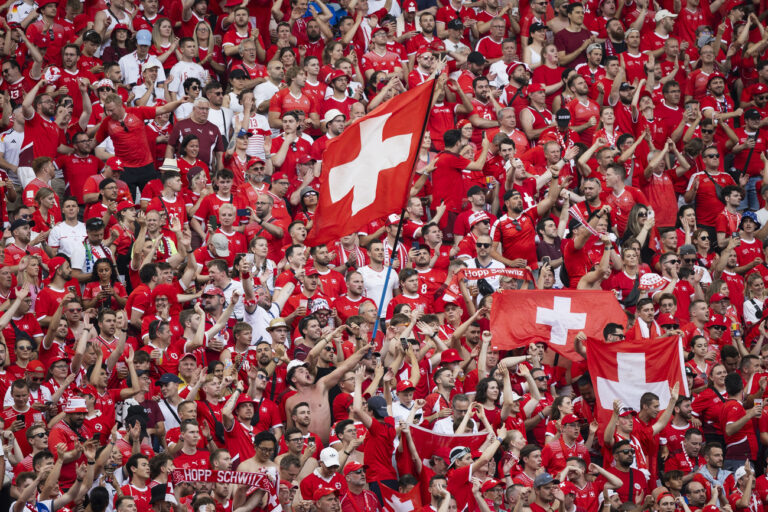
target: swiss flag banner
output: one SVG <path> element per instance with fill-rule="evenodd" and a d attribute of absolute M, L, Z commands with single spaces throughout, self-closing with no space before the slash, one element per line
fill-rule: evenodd
<path fill-rule="evenodd" d="M 487 434 L 475 434 L 471 433 L 446 435 L 435 433 L 428 429 L 414 425 L 409 427 L 416 447 L 422 460 L 427 460 L 441 448 L 449 450 L 458 446 L 468 447 L 472 450 L 479 450 L 487 438 Z"/>
<path fill-rule="evenodd" d="M 412 512 L 421 510 L 422 506 L 420 492 L 420 485 L 416 485 L 407 493 L 401 493 L 382 484 L 379 486 L 383 500 L 383 509 L 387 512 Z"/>
<path fill-rule="evenodd" d="M 593 385 L 596 399 L 596 414 L 601 425 L 605 425 L 612 414 L 614 400 L 619 400 L 623 406 L 628 406 L 640 411 L 640 397 L 647 392 L 652 392 L 658 395 L 661 409 L 666 408 L 671 396 L 670 389 L 678 382 L 680 396 L 688 396 L 687 382 L 684 370 L 684 354 L 681 337 L 676 336 L 651 339 L 609 343 L 591 339 L 586 344 L 588 368 Z"/>
<path fill-rule="evenodd" d="M 550 348 L 573 361 L 584 360 L 574 349 L 574 338 L 582 330 L 588 338 L 601 339 L 603 328 L 610 322 L 625 324 L 626 316 L 612 291 L 574 290 L 504 290 L 494 295 L 491 311 L 491 330 L 493 335 L 492 346 L 493 350 L 508 350 L 543 341 L 548 343 Z"/>
<path fill-rule="evenodd" d="M 342 134 L 330 140 L 323 155 L 319 200 L 314 219 L 314 223 L 307 240 L 307 245 L 316 245 L 338 239 L 359 229 L 372 221 L 400 211 L 403 207 L 411 184 L 411 175 L 420 144 L 431 100 L 434 80 L 428 80 L 415 88 L 396 96 L 346 128 Z"/>

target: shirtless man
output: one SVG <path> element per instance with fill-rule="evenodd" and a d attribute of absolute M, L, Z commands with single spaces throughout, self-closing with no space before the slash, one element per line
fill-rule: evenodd
<path fill-rule="evenodd" d="M 271 432 L 267 431 L 262 431 L 254 436 L 255 455 L 244 461 L 238 466 L 237 470 L 243 472 L 266 473 L 276 486 L 279 486 L 278 478 L 278 465 L 272 460 L 275 455 L 277 447 L 277 440 Z M 233 510 L 238 508 L 249 500 L 257 489 L 244 485 L 239 485 L 235 491 L 233 499 Z"/>
<path fill-rule="evenodd" d="M 310 432 L 315 432 L 322 436 L 322 443 L 327 446 L 331 423 L 331 417 L 328 396 L 328 391 L 341 380 L 346 372 L 354 370 L 365 354 L 373 346 L 367 343 L 339 365 L 330 373 L 314 382 L 314 377 L 309 371 L 305 363 L 292 369 L 287 375 L 287 383 L 296 389 L 296 393 L 288 398 L 284 404 L 288 424 L 287 428 L 293 428 L 290 412 L 297 403 L 304 402 L 311 405 L 311 422 L 309 428 Z M 327 336 L 318 341 L 318 345 L 328 343 L 331 336 Z"/>

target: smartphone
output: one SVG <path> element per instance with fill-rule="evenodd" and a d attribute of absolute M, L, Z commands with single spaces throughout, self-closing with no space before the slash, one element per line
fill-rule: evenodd
<path fill-rule="evenodd" d="M 400 340 L 403 351 L 407 351 L 409 343 L 408 342 L 406 338 L 400 338 Z"/>
<path fill-rule="evenodd" d="M 215 215 L 211 215 L 208 219 L 209 226 L 210 226 L 212 230 L 216 230 L 218 227 L 217 218 Z"/>
<path fill-rule="evenodd" d="M 236 212 L 237 216 L 242 217 L 249 217 L 250 215 L 250 209 L 248 208 L 244 208 L 242 209 L 237 209 Z"/>
<path fill-rule="evenodd" d="M 74 286 L 68 286 L 67 288 L 69 292 L 74 293 L 72 294 L 76 293 L 76 290 Z"/>
<path fill-rule="evenodd" d="M 25 419 L 23 414 L 18 414 L 20 415 L 16 415 L 16 421 L 19 421 L 23 423 L 25 422 Z"/>
<path fill-rule="evenodd" d="M 739 239 L 740 237 L 740 235 L 738 231 L 734 231 L 731 236 L 734 239 Z"/>
<path fill-rule="evenodd" d="M 415 241 L 414 241 L 412 245 L 412 249 L 414 250 L 418 250 L 420 249 L 420 245 L 419 242 Z"/>
<path fill-rule="evenodd" d="M 545 256 L 543 257 L 542 258 L 542 264 L 550 265 L 551 263 L 551 259 L 549 256 Z"/>
<path fill-rule="evenodd" d="M 97 432 L 93 434 L 93 436 L 94 440 L 99 441 L 101 436 L 101 433 L 99 432 Z"/>
<path fill-rule="evenodd" d="M 315 438 L 314 436 L 310 436 L 309 438 L 308 436 L 308 443 L 315 443 Z"/>
<path fill-rule="evenodd" d="M 254 254 L 252 253 L 246 253 L 244 257 L 246 262 L 251 265 L 253 265 L 254 259 Z"/>

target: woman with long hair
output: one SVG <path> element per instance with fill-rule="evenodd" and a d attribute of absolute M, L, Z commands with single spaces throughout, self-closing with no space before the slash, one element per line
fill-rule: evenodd
<path fill-rule="evenodd" d="M 211 26 L 205 20 L 198 22 L 194 30 L 193 37 L 198 49 L 198 55 L 199 63 L 204 69 L 208 70 L 212 77 L 220 77 L 226 70 L 226 66 L 220 46 L 215 44 L 213 32 Z"/>
<path fill-rule="evenodd" d="M 33 301 L 30 311 L 34 313 L 35 311 L 34 305 L 37 297 L 42 287 L 41 269 L 42 263 L 41 257 L 37 255 L 27 254 L 20 261 L 18 265 L 18 270 L 16 276 L 17 286 L 29 285 L 29 295 Z"/>
<path fill-rule="evenodd" d="M 199 138 L 193 134 L 188 134 L 183 137 L 179 146 L 177 163 L 182 179 L 183 185 L 188 186 L 188 180 L 187 176 L 191 168 L 196 167 L 201 167 L 204 171 L 208 182 L 210 182 L 210 171 L 208 165 L 203 161 L 198 158 L 200 149 Z"/>
<path fill-rule="evenodd" d="M 728 373 L 724 365 L 719 362 L 710 369 L 707 388 L 700 392 L 692 404 L 692 410 L 698 417 L 702 424 L 702 428 L 707 443 L 716 441 L 721 443 L 725 440 L 723 436 L 724 430 L 721 421 L 721 411 L 727 399 L 727 394 L 725 386 L 725 379 Z"/>
<path fill-rule="evenodd" d="M 35 201 L 37 208 L 34 213 L 32 219 L 34 223 L 33 237 L 40 233 L 42 233 L 51 229 L 62 220 L 61 214 L 60 210 L 56 204 L 56 195 L 52 188 L 41 188 L 35 195 Z"/>
<path fill-rule="evenodd" d="M 103 49 L 101 60 L 104 62 L 118 62 L 120 58 L 135 51 L 136 47 L 135 39 L 132 36 L 129 27 L 123 24 L 117 24 L 111 33 L 110 38 L 110 45 Z"/>
<path fill-rule="evenodd" d="M 764 307 L 766 299 L 766 290 L 762 276 L 758 273 L 753 273 L 747 276 L 744 294 L 745 300 L 743 306 L 743 314 L 744 320 L 748 325 L 752 325 L 760 320 L 764 313 Z"/>
<path fill-rule="evenodd" d="M 696 249 L 697 253 L 698 265 L 708 269 L 712 268 L 719 258 L 717 254 L 711 251 L 711 234 L 708 230 L 702 229 L 696 229 L 692 236 L 692 243 Z"/>
<path fill-rule="evenodd" d="M 119 222 L 111 228 L 113 241 L 110 245 L 110 250 L 115 256 L 118 271 L 127 279 L 129 270 L 128 266 L 130 262 L 131 256 L 130 252 L 135 239 L 135 234 L 137 214 L 135 206 L 131 203 L 126 201 L 119 204 L 115 214 Z"/>
<path fill-rule="evenodd" d="M 679 208 L 677 216 L 676 229 L 678 240 L 678 247 L 688 244 L 692 244 L 693 240 L 693 235 L 697 228 L 695 209 L 694 205 L 684 204 Z"/>
<path fill-rule="evenodd" d="M 287 70 L 299 64 L 298 59 L 293 49 L 289 47 L 279 49 L 276 59 L 283 63 L 285 69 Z"/>
<path fill-rule="evenodd" d="M 617 147 L 617 138 L 622 134 L 615 122 L 615 112 L 613 106 L 603 106 L 600 110 L 600 116 L 598 128 L 594 135 L 595 140 L 602 138 L 606 140 L 609 146 Z"/>
<path fill-rule="evenodd" d="M 189 169 L 187 176 L 189 184 L 182 189 L 182 194 L 187 212 L 188 218 L 192 217 L 199 207 L 203 198 L 213 192 L 213 190 L 206 173 L 202 167 L 196 166 Z M 192 242 L 192 247 L 196 249 L 201 246 L 206 237 L 204 231 L 195 231 L 196 224 L 190 223 Z"/>
<path fill-rule="evenodd" d="M 709 349 L 709 344 L 706 338 L 701 335 L 697 335 L 692 338 L 690 345 L 691 353 L 690 359 L 686 362 L 686 366 L 692 370 L 694 375 L 694 386 L 693 393 L 698 393 L 704 390 L 707 385 L 707 378 L 715 364 L 716 352 L 714 355 Z"/>
<path fill-rule="evenodd" d="M 271 293 L 274 289 L 274 284 L 275 270 L 276 266 L 275 262 L 268 258 L 269 247 L 267 239 L 258 235 L 249 242 L 249 249 L 253 256 L 253 262 L 251 274 L 260 279 L 261 283 L 267 287 Z"/>
<path fill-rule="evenodd" d="M 559 98 L 559 94 L 565 87 L 564 68 L 559 65 L 558 50 L 557 46 L 552 43 L 544 44 L 541 54 L 542 56 L 542 63 L 533 72 L 532 81 L 535 83 L 541 83 L 545 85 L 547 107 L 550 111 L 555 112 L 553 104 L 555 99 Z M 561 100 L 558 104 L 558 108 L 564 103 Z"/>
<path fill-rule="evenodd" d="M 167 76 L 173 66 L 179 61 L 180 55 L 178 48 L 179 38 L 174 35 L 172 22 L 167 17 L 163 17 L 157 19 L 152 29 L 152 45 L 150 48 L 150 54 L 155 55 L 162 64 Z"/>
<path fill-rule="evenodd" d="M 322 65 L 317 78 L 321 81 L 325 81 L 325 77 L 333 71 L 336 67 L 336 62 L 340 59 L 344 58 L 344 44 L 340 41 L 334 41 L 326 44 L 323 50 L 322 57 Z"/>
<path fill-rule="evenodd" d="M 501 393 L 501 389 L 497 380 L 491 377 L 487 377 L 478 382 L 476 388 L 475 401 L 484 409 L 485 415 L 491 425 L 496 429 L 500 427 L 502 423 L 501 409 L 498 404 Z"/>
<path fill-rule="evenodd" d="M 630 238 L 633 238 L 641 244 L 641 261 L 650 264 L 652 258 L 656 251 L 654 247 L 660 244 L 660 237 L 658 231 L 655 226 L 655 218 L 648 215 L 650 209 L 645 205 L 638 203 L 631 208 L 629 215 L 626 229 L 621 241 L 623 243 Z"/>
<path fill-rule="evenodd" d="M 539 23 L 532 23 L 529 30 L 528 44 L 524 51 L 523 58 L 523 62 L 528 65 L 532 71 L 544 64 L 543 52 L 546 44 L 547 32 L 547 27 Z"/>
<path fill-rule="evenodd" d="M 100 258 L 94 264 L 91 280 L 87 283 L 83 292 L 83 306 L 87 309 L 93 308 L 118 310 L 123 308 L 127 301 L 127 291 L 118 278 L 117 270 L 108 258 Z"/>

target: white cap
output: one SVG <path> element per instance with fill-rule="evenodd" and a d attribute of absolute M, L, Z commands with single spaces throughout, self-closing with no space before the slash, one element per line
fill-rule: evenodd
<path fill-rule="evenodd" d="M 222 233 L 214 233 L 209 240 L 210 245 L 216 250 L 217 257 L 222 258 L 226 258 L 230 255 L 229 247 L 229 243 L 227 237 Z"/>
<path fill-rule="evenodd" d="M 293 369 L 298 367 L 303 366 L 306 364 L 304 361 L 294 359 L 288 363 L 286 372 L 290 372 Z"/>
<path fill-rule="evenodd" d="M 326 124 L 334 120 L 334 119 L 339 116 L 343 116 L 346 120 L 346 117 L 342 112 L 337 109 L 331 109 L 326 112 L 322 122 Z"/>
<path fill-rule="evenodd" d="M 320 453 L 320 461 L 327 467 L 340 466 L 338 452 L 335 448 L 331 447 L 325 447 Z"/>
<path fill-rule="evenodd" d="M 165 158 L 162 164 L 159 168 L 161 170 L 179 171 L 177 159 L 173 158 Z"/>
<path fill-rule="evenodd" d="M 655 13 L 654 20 L 657 23 L 664 19 L 668 17 L 675 18 L 677 18 L 677 15 L 673 13 L 666 9 L 661 9 Z"/>

